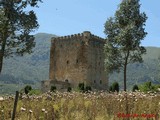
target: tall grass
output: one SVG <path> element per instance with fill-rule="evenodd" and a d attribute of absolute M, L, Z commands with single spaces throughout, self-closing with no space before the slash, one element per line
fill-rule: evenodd
<path fill-rule="evenodd" d="M 115 93 L 111 94 L 104 92 L 92 92 L 88 93 L 70 92 L 62 92 L 64 93 L 59 92 L 53 93 L 49 92 L 38 96 L 34 95 L 28 97 L 24 95 L 19 99 L 18 103 L 16 116 L 16 120 L 121 120 L 129 118 L 131 120 L 148 120 L 146 119 L 155 120 L 159 120 L 160 108 L 160 94 L 154 93 L 147 93 L 147 94 L 139 92 L 127 92 Z M 11 118 L 14 100 L 12 96 L 6 96 L 5 95 L 4 100 L 0 100 L 0 120 L 7 120 Z"/>

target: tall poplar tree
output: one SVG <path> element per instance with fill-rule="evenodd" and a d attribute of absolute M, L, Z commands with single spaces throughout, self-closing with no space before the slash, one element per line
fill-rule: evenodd
<path fill-rule="evenodd" d="M 145 13 L 140 13 L 140 7 L 139 0 L 122 0 L 122 1 L 118 7 L 118 9 L 115 14 L 114 17 L 110 17 L 107 21 L 106 20 L 104 33 L 107 35 L 106 42 L 104 49 L 105 57 L 105 67 L 108 72 L 112 72 L 114 71 L 119 72 L 123 69 L 124 79 L 124 91 L 126 91 L 126 80 L 127 70 L 127 66 L 129 63 L 142 62 L 143 62 L 142 55 L 146 53 L 146 49 L 142 46 L 141 47 L 141 42 L 147 34 L 147 33 L 144 28 L 147 17 Z"/>
<path fill-rule="evenodd" d="M 35 46 L 34 37 L 35 36 L 29 34 L 32 32 L 39 27 L 39 25 L 37 21 L 37 18 L 33 10 L 28 10 L 28 7 L 37 7 L 38 2 L 43 2 L 40 0 L 0 0 L 0 74 L 2 70 L 3 60 L 3 58 L 15 55 L 21 55 L 21 56 L 26 53 L 30 53 L 32 52 L 32 48 Z"/>

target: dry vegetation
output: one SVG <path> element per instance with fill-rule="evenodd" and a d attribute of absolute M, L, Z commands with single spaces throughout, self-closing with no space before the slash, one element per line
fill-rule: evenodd
<path fill-rule="evenodd" d="M 160 94 L 156 93 L 149 93 L 145 94 L 141 92 L 127 92 L 129 93 L 122 92 L 117 94 L 115 93 L 111 94 L 104 92 L 79 93 L 77 92 L 66 92 L 62 93 L 60 92 L 52 93 L 48 92 L 48 93 L 43 94 L 40 96 L 23 96 L 19 99 L 18 103 L 16 116 L 16 120 L 119 120 L 126 119 L 127 118 L 126 113 L 127 113 L 130 120 L 134 119 L 135 120 L 159 120 L 160 110 Z M 4 96 L 6 97 L 1 97 L 0 102 L 0 120 L 6 120 L 11 119 L 11 115 L 13 107 L 14 100 L 14 96 Z"/>

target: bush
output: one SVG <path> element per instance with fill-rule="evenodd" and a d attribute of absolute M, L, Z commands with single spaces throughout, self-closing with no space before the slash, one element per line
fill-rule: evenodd
<path fill-rule="evenodd" d="M 152 85 L 152 83 L 150 82 L 145 82 L 145 83 L 141 85 L 139 89 L 140 89 L 140 91 L 146 92 L 150 91 L 155 92 L 153 91 L 158 91 L 159 86 L 157 85 Z"/>
<path fill-rule="evenodd" d="M 25 86 L 24 90 L 25 94 L 28 94 L 32 89 L 33 88 L 29 85 Z"/>
<path fill-rule="evenodd" d="M 56 86 L 51 86 L 51 87 L 50 91 L 53 92 L 57 91 L 56 90 Z"/>
<path fill-rule="evenodd" d="M 114 82 L 112 85 L 112 92 L 119 92 L 119 86 L 118 82 Z"/>
<path fill-rule="evenodd" d="M 80 91 L 80 92 L 84 92 L 85 90 L 85 88 L 84 83 L 79 83 L 78 87 Z"/>
<path fill-rule="evenodd" d="M 70 88 L 69 86 L 67 89 L 67 92 L 71 92 L 72 90 L 71 86 Z"/>
<path fill-rule="evenodd" d="M 29 95 L 40 95 L 42 93 L 41 90 L 37 89 L 32 89 L 29 93 Z"/>
<path fill-rule="evenodd" d="M 138 85 L 134 85 L 132 89 L 132 92 L 136 92 L 134 91 L 139 90 Z"/>
<path fill-rule="evenodd" d="M 112 86 L 109 87 L 109 92 L 113 92 Z"/>
<path fill-rule="evenodd" d="M 86 86 L 85 91 L 87 92 L 92 91 L 91 86 Z"/>

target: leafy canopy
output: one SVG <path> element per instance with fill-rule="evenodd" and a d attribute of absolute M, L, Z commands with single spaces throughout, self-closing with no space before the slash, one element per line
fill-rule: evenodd
<path fill-rule="evenodd" d="M 120 72 L 120 70 L 123 70 L 124 74 L 124 91 L 126 91 L 126 79 L 127 65 L 130 63 L 139 62 L 143 62 L 142 57 L 142 55 L 146 53 L 146 49 L 142 46 L 139 44 L 141 44 L 141 40 L 145 37 L 147 33 L 144 30 L 143 26 L 145 26 L 145 23 L 147 18 L 145 13 L 140 13 L 140 7 L 139 0 L 122 0 L 121 4 L 120 4 L 118 9 L 116 12 L 114 17 L 110 17 L 107 21 L 106 20 L 104 33 L 107 35 L 107 39 L 106 43 L 104 47 L 105 57 L 105 66 L 107 71 L 110 72 L 117 71 L 115 72 Z"/>
<path fill-rule="evenodd" d="M 108 72 L 118 71 L 118 72 L 127 64 L 137 62 L 143 62 L 142 57 L 141 55 L 146 53 L 146 49 L 142 46 L 140 46 L 141 42 L 146 35 L 147 33 L 143 30 L 146 30 L 142 27 L 145 26 L 145 23 L 147 19 L 147 17 L 145 13 L 140 13 L 140 7 L 139 0 L 123 0 L 121 4 L 119 6 L 117 11 L 116 12 L 114 17 L 110 17 L 106 22 L 105 24 L 105 28 L 104 32 L 107 36 L 107 40 L 105 46 L 104 53 L 105 51 L 105 62 L 106 70 L 110 71 Z"/>
<path fill-rule="evenodd" d="M 37 4 L 39 1 L 43 2 L 40 0 L 0 0 L 0 45 L 1 59 L 3 56 L 8 57 L 6 56 L 11 56 L 14 54 L 18 55 L 22 55 L 25 53 L 29 53 L 33 52 L 30 50 L 35 46 L 34 37 L 35 36 L 29 34 L 32 32 L 39 27 L 39 25 L 37 21 L 37 18 L 33 10 L 28 10 L 28 7 L 38 7 Z"/>

